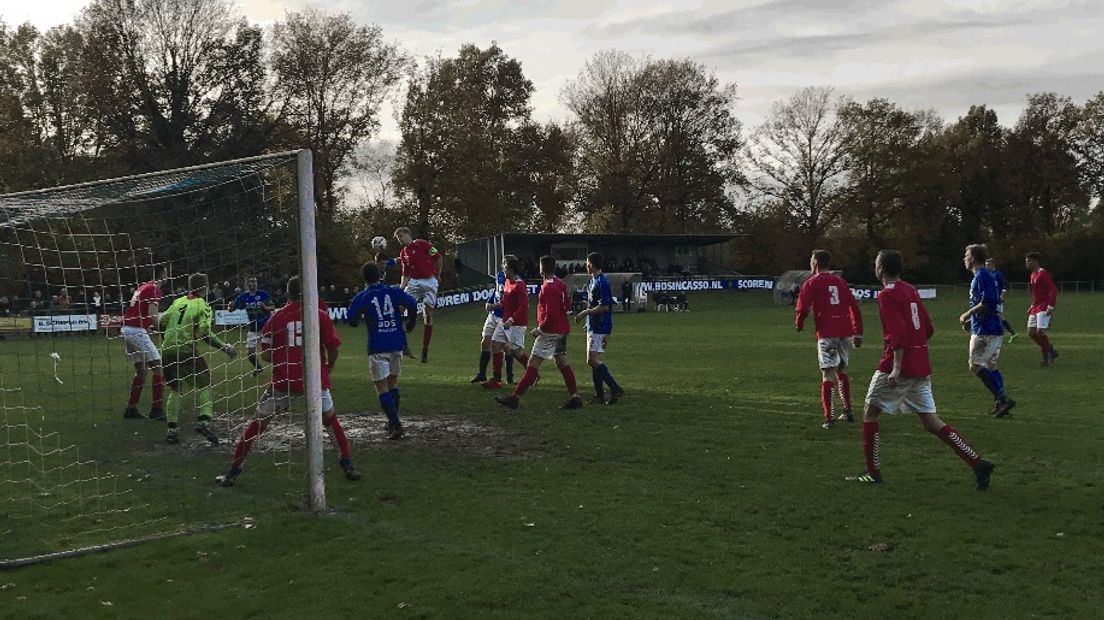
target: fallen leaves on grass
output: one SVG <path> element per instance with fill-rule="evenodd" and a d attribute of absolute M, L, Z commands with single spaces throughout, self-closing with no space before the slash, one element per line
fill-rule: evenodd
<path fill-rule="evenodd" d="M 868 548 L 869 550 L 877 552 L 887 552 L 893 550 L 893 545 L 890 543 L 882 542 L 881 542 L 870 545 Z"/>

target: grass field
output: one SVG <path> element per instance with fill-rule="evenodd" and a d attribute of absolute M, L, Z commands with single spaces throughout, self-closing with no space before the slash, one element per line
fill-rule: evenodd
<path fill-rule="evenodd" d="M 364 478 L 355 484 L 342 479 L 327 445 L 329 515 L 317 517 L 295 510 L 302 486 L 300 465 L 272 467 L 280 452 L 252 457 L 238 486 L 222 490 L 211 482 L 228 465 L 226 449 L 163 446 L 160 425 L 118 419 L 129 373 L 114 344 L 104 345 L 94 373 L 63 356 L 72 380 L 53 403 L 64 415 L 61 431 L 91 437 L 110 467 L 130 475 L 143 506 L 125 518 L 172 510 L 167 526 L 255 518 L 255 526 L 158 542 L 114 552 L 0 573 L 0 617 L 336 617 L 339 613 L 356 617 L 1097 617 L 1104 550 L 1102 401 L 1098 392 L 1104 334 L 1099 320 L 1104 295 L 1063 294 L 1053 335 L 1062 356 L 1056 368 L 1039 368 L 1037 347 L 1025 336 L 1003 350 L 1002 369 L 1018 406 L 1010 419 L 989 418 L 990 397 L 965 367 L 966 339 L 955 323 L 966 295 L 949 288 L 928 306 L 938 329 L 932 344 L 935 395 L 941 416 L 998 465 L 990 492 L 977 493 L 969 469 L 908 415 L 882 420 L 883 485 L 876 487 L 844 482 L 863 467 L 859 424 L 821 430 L 814 336 L 792 332 L 790 309 L 772 305 L 765 293 L 692 295 L 690 313 L 617 315 L 608 363 L 629 394 L 615 406 L 562 413 L 563 385 L 551 367 L 513 415 L 467 381 L 474 369 L 480 312 L 460 309 L 440 313 L 430 365 L 409 364 L 402 380 L 404 415 L 415 421 L 408 441 L 387 443 L 365 430 L 353 449 Z M 381 423 L 365 376 L 362 334 L 343 328 L 345 343 L 334 386 L 339 414 L 366 429 Z M 0 366 L 7 382 L 53 382 L 30 357 L 46 352 L 48 342 L 0 340 Z M 876 306 L 864 304 L 868 342 L 852 359 L 855 399 L 860 400 L 881 348 Z M 12 557 L 39 544 L 26 538 L 28 517 L 9 501 L 0 512 L 0 557 Z M 574 333 L 570 353 L 582 386 L 590 388 L 580 334 Z M 35 537 L 62 546 L 66 535 L 44 524 Z M 87 396 L 111 389 L 114 400 Z"/>

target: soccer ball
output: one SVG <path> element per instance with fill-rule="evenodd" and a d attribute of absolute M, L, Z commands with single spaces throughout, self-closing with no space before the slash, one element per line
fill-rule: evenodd
<path fill-rule="evenodd" d="M 375 236 L 371 241 L 371 246 L 374 250 L 378 251 L 382 251 L 386 249 L 387 245 L 387 239 L 382 236 Z"/>

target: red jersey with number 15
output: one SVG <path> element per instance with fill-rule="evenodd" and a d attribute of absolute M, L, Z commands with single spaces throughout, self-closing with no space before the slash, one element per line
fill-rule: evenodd
<path fill-rule="evenodd" d="M 426 279 L 437 276 L 437 263 L 439 256 L 437 249 L 428 241 L 421 239 L 415 239 L 401 249 L 399 256 L 403 275 L 413 279 Z"/>
<path fill-rule="evenodd" d="M 160 303 L 163 296 L 162 292 L 156 282 L 151 281 L 139 286 L 133 295 L 129 305 L 124 314 L 123 321 L 124 326 L 150 329 L 153 325 L 156 318 L 149 317 L 149 306 L 153 303 Z"/>
<path fill-rule="evenodd" d="M 806 280 L 801 287 L 795 310 L 795 325 L 802 328 L 806 317 L 812 310 L 816 327 L 816 338 L 850 337 L 863 332 L 861 311 L 846 281 L 837 275 L 827 272 L 821 272 Z"/>
<path fill-rule="evenodd" d="M 271 315 L 262 329 L 262 351 L 272 351 L 272 374 L 271 387 L 277 391 L 299 393 L 304 392 L 303 369 L 303 327 L 301 319 L 301 303 L 292 301 L 288 303 Z M 322 364 L 321 375 L 322 389 L 330 389 L 331 384 L 326 355 L 326 348 L 338 348 L 341 343 L 329 314 L 319 309 L 320 338 L 322 351 Z"/>
<path fill-rule="evenodd" d="M 885 286 L 878 296 L 879 313 L 883 327 L 884 345 L 883 355 L 877 368 L 879 372 L 890 373 L 893 368 L 894 350 L 904 349 L 901 372 L 902 377 L 925 377 L 931 375 L 931 369 L 927 343 L 934 332 L 934 327 L 915 287 L 905 281 L 899 280 Z"/>

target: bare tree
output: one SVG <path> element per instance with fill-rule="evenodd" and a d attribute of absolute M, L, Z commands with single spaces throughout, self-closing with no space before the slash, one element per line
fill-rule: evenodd
<path fill-rule="evenodd" d="M 797 220 L 811 242 L 815 242 L 839 213 L 846 190 L 844 185 L 847 160 L 843 146 L 844 126 L 836 112 L 847 100 L 835 97 L 833 89 L 825 87 L 808 87 L 798 92 L 785 102 L 774 104 L 767 120 L 754 131 L 745 150 L 748 172 L 746 186 L 753 201 L 781 207 Z"/>
<path fill-rule="evenodd" d="M 358 25 L 348 13 L 328 14 L 314 10 L 288 13 L 284 21 L 276 23 L 273 29 L 272 73 L 275 78 L 275 91 L 282 104 L 282 114 L 289 124 L 302 134 L 315 156 L 316 191 L 321 213 L 326 220 L 332 219 L 340 200 L 338 179 L 358 144 L 377 130 L 379 109 L 389 91 L 400 81 L 407 60 L 395 45 L 384 43 L 381 29 L 375 25 Z"/>

